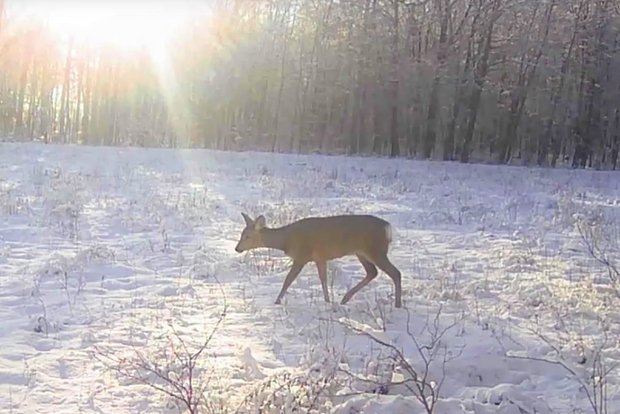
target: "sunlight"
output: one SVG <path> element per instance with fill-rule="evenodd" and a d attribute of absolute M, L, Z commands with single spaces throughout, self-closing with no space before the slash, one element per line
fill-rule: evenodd
<path fill-rule="evenodd" d="M 159 1 L 155 2 L 132 1 L 116 2 L 89 1 L 80 3 L 66 0 L 57 2 L 39 1 L 14 1 L 15 10 L 22 18 L 40 20 L 49 27 L 59 42 L 65 42 L 71 38 L 84 42 L 113 47 L 119 50 L 132 50 L 144 47 L 153 51 L 161 48 L 174 38 L 197 12 L 204 11 L 204 6 L 195 1 L 183 0 L 172 2 Z"/>
<path fill-rule="evenodd" d="M 203 25 L 209 12 L 208 2 L 193 0 L 162 1 L 150 2 L 136 0 L 123 2 L 85 1 L 80 3 L 68 0 L 53 2 L 38 0 L 12 0 L 11 5 L 15 16 L 25 23 L 36 20 L 42 22 L 49 30 L 54 41 L 62 48 L 75 44 L 107 48 L 121 60 L 124 54 L 140 53 L 145 52 L 150 56 L 152 67 L 156 75 L 160 90 L 166 102 L 173 128 L 182 137 L 186 137 L 190 121 L 189 110 L 183 95 L 171 56 L 174 52 L 174 41 L 187 34 L 200 18 Z"/>

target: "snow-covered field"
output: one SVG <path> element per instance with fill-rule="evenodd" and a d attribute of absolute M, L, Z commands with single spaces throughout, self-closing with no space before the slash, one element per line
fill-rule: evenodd
<path fill-rule="evenodd" d="M 436 399 L 435 413 L 611 413 L 620 412 L 620 301 L 615 281 L 620 263 L 620 174 L 612 172 L 537 169 L 399 160 L 204 151 L 0 144 L 0 413 L 134 413 L 177 412 L 175 396 L 184 391 L 169 384 L 187 385 L 188 356 L 195 355 L 191 398 L 202 396 L 200 412 L 260 412 L 425 413 L 419 392 L 428 406 Z M 264 250 L 239 255 L 233 250 L 244 224 L 241 212 L 266 215 L 268 225 L 280 225 L 306 216 L 369 212 L 391 221 L 395 233 L 390 258 L 403 274 L 403 309 L 394 309 L 392 281 L 383 273 L 345 306 L 337 305 L 345 291 L 364 276 L 361 265 L 352 257 L 329 263 L 329 281 L 334 304 L 324 303 L 315 265 L 307 265 L 279 306 L 273 304 L 291 262 L 278 251 Z"/>

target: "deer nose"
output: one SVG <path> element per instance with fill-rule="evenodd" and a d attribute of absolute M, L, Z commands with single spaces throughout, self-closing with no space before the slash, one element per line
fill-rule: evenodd
<path fill-rule="evenodd" d="M 239 246 L 238 244 L 235 248 L 235 251 L 239 253 L 241 253 L 243 251 Z"/>

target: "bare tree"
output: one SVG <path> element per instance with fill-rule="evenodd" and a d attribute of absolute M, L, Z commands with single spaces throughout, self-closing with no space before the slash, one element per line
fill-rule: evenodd
<path fill-rule="evenodd" d="M 87 45 L 78 37 L 64 46 L 34 20 L 18 30 L 3 30 L 11 16 L 0 23 L 0 47 L 4 56 L 0 66 L 1 126 L 6 134 L 25 139 L 56 134 L 65 142 L 175 146 L 179 145 L 261 150 L 368 152 L 380 155 L 487 161 L 549 165 L 568 163 L 576 167 L 617 168 L 620 148 L 619 76 L 612 70 L 620 60 L 620 11 L 613 1 L 575 0 L 542 2 L 531 0 L 328 0 L 239 0 L 213 3 L 217 24 L 201 24 L 197 17 L 167 56 L 179 87 L 171 100 L 151 61 L 140 53 L 127 53 L 103 45 Z"/>

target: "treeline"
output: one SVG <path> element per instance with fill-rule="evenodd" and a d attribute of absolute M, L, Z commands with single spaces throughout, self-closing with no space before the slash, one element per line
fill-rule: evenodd
<path fill-rule="evenodd" d="M 398 157 L 554 166 L 564 164 L 580 167 L 619 168 L 620 126 L 620 12 L 617 0 L 212 0 L 212 14 L 189 23 L 166 56 L 155 56 L 147 50 L 127 51 L 87 44 L 76 38 L 60 43 L 38 22 L 15 27 L 4 13 L 0 28 L 0 134 L 16 140 L 44 139 L 53 142 L 105 145 L 184 146 L 229 149 L 374 154 Z"/>

